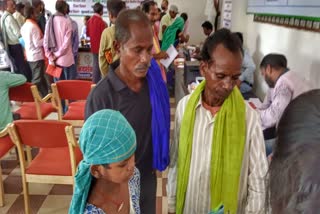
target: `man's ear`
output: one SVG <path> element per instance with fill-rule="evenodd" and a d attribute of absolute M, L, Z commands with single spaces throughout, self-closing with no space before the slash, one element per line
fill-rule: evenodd
<path fill-rule="evenodd" d="M 113 47 L 115 51 L 115 52 L 119 54 L 120 52 L 120 47 L 121 45 L 119 41 L 115 40 L 113 42 Z"/>
<path fill-rule="evenodd" d="M 97 179 L 101 178 L 101 174 L 99 169 L 100 165 L 91 165 L 90 167 L 90 171 L 91 175 Z"/>
<path fill-rule="evenodd" d="M 205 76 L 208 71 L 208 63 L 204 61 L 200 61 L 200 63 L 199 67 L 201 76 L 205 77 Z"/>

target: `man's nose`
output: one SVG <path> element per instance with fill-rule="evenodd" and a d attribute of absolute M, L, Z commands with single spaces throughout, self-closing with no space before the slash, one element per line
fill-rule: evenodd
<path fill-rule="evenodd" d="M 143 63 L 149 62 L 151 58 L 151 55 L 147 52 L 149 51 L 143 51 L 140 56 L 140 61 Z"/>
<path fill-rule="evenodd" d="M 235 82 L 236 81 L 233 81 L 231 77 L 226 77 L 223 81 L 223 88 L 228 90 L 232 90 L 233 86 L 234 88 Z"/>

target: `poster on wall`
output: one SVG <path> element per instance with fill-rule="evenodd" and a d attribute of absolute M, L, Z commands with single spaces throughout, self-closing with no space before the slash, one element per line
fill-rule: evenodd
<path fill-rule="evenodd" d="M 97 2 L 100 2 L 104 7 L 104 15 L 108 15 L 106 5 L 107 0 L 66 0 L 67 2 L 70 6 L 70 15 L 73 16 L 82 16 L 89 15 L 89 16 L 93 15 L 93 10 L 92 6 Z M 127 8 L 135 8 L 140 5 L 140 3 L 144 0 L 125 0 Z"/>
<path fill-rule="evenodd" d="M 92 53 L 88 52 L 79 52 L 78 55 L 77 69 L 78 73 L 78 79 L 90 79 L 92 78 L 93 64 L 93 57 Z"/>
<path fill-rule="evenodd" d="M 223 10 L 222 14 L 223 14 L 221 18 L 222 18 L 222 28 L 232 29 L 231 28 L 232 12 L 232 0 L 224 0 L 223 3 Z"/>

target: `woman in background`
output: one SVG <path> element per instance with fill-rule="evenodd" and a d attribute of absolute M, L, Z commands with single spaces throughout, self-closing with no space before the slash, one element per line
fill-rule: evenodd
<path fill-rule="evenodd" d="M 270 193 L 266 196 L 267 204 L 274 214 L 292 213 L 299 214 L 308 214 L 319 213 L 320 207 L 320 172 L 319 170 L 320 160 L 319 156 L 320 152 L 320 89 L 302 94 L 291 102 L 286 109 L 279 123 L 277 134 L 277 139 L 274 152 L 270 166 L 269 173 L 269 182 Z"/>

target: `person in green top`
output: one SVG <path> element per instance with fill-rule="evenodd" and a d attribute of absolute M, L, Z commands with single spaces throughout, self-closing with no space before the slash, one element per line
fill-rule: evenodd
<path fill-rule="evenodd" d="M 174 45 L 175 41 L 179 38 L 179 34 L 183 31 L 184 27 L 185 20 L 181 17 L 177 17 L 173 23 L 168 27 L 166 29 L 163 35 L 162 43 L 161 48 L 162 51 L 166 51 L 170 46 L 170 45 Z"/>
<path fill-rule="evenodd" d="M 208 37 L 201 52 L 202 60 L 200 64 L 200 71 L 205 80 L 200 83 L 192 94 L 185 96 L 178 104 L 175 116 L 174 138 L 170 148 L 170 163 L 168 173 L 168 213 L 185 214 L 217 214 L 224 213 L 232 214 L 255 213 L 264 213 L 265 189 L 265 178 L 268 168 L 268 164 L 265 152 L 265 147 L 258 113 L 245 102 L 237 86 L 238 79 L 241 73 L 243 55 L 240 40 L 227 29 L 222 29 Z"/>
<path fill-rule="evenodd" d="M 20 74 L 15 74 L 10 72 L 4 71 L 0 71 L 0 122 L 0 131 L 6 127 L 7 125 L 13 121 L 13 115 L 10 108 L 9 92 L 9 88 L 21 85 L 26 82 L 26 78 L 24 75 Z"/>

